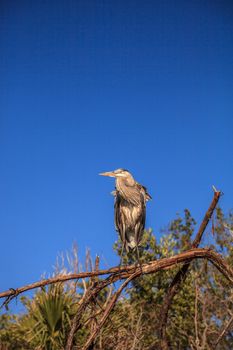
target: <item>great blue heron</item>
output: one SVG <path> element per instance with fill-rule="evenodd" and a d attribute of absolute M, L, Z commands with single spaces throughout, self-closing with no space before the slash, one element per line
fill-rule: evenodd
<path fill-rule="evenodd" d="M 148 193 L 146 188 L 134 180 L 133 177 L 129 171 L 121 168 L 113 171 L 101 173 L 100 175 L 114 177 L 116 178 L 115 187 L 113 194 L 115 198 L 114 210 L 115 224 L 115 228 L 119 233 L 122 243 L 121 260 L 124 249 L 127 251 L 136 249 L 138 259 L 139 261 L 139 256 L 138 247 L 142 238 L 145 225 L 146 211 L 146 202 L 152 198 Z"/>

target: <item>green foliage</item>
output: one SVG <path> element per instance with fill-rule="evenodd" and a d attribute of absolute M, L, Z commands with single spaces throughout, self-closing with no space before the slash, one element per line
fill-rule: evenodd
<path fill-rule="evenodd" d="M 228 282 L 212 265 L 203 260 L 192 262 L 188 275 L 179 292 L 174 299 L 169 312 L 167 331 L 171 349 L 189 350 L 212 349 L 217 337 L 228 321 L 233 310 L 233 299 L 232 290 Z M 0 320 L 0 350 L 42 349 L 55 350 L 64 349 L 72 318 L 76 311 L 78 303 L 93 280 L 81 281 L 76 284 L 69 282 L 65 286 L 57 285 L 38 291 L 33 298 L 21 298 L 26 310 L 24 315 L 1 315 Z M 144 275 L 132 282 L 117 303 L 110 317 L 102 329 L 95 342 L 94 349 L 120 350 L 125 349 L 146 350 L 158 348 L 159 341 L 158 330 L 160 322 L 159 312 L 168 288 L 179 268 L 172 269 L 154 274 Z M 185 209 L 183 217 L 178 216 L 163 231 L 160 239 L 155 237 L 151 229 L 145 232 L 140 248 L 140 259 L 142 263 L 171 256 L 190 248 L 191 243 L 196 224 L 189 211 Z M 211 243 L 211 247 L 220 252 L 227 261 L 229 265 L 233 266 L 233 214 L 226 215 L 218 208 L 213 222 L 205 233 Z M 104 308 L 114 286 L 102 291 L 86 310 L 82 320 L 83 326 L 76 335 L 75 344 L 80 348 L 98 322 Z M 233 332 L 231 328 L 226 334 L 219 345 L 218 350 L 233 350 Z M 138 260 L 134 253 L 123 253 L 123 264 L 134 263 Z M 73 258 L 68 259 L 72 269 L 77 272 L 78 266 L 77 251 Z M 119 257 L 121 253 L 121 242 L 119 240 L 114 247 Z M 62 266 L 57 266 L 57 272 L 68 273 L 63 261 Z M 85 268 L 93 268 L 89 252 Z"/>
<path fill-rule="evenodd" d="M 22 348 L 55 350 L 62 349 L 64 346 L 65 342 L 71 322 L 71 319 L 75 311 L 75 297 L 69 292 L 65 292 L 61 285 L 58 284 L 49 286 L 47 290 L 43 288 L 31 299 L 25 297 L 21 299 L 26 308 L 26 313 L 22 316 L 15 317 L 14 322 L 9 322 L 5 332 L 7 335 L 11 334 L 11 342 L 13 338 L 16 343 L 22 341 Z M 9 317 L 7 321 L 11 321 Z"/>

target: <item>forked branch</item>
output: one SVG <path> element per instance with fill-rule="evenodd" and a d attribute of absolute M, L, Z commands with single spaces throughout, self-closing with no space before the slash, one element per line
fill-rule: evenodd
<path fill-rule="evenodd" d="M 168 350 L 169 346 L 167 338 L 166 331 L 168 316 L 169 309 L 176 294 L 179 292 L 181 283 L 183 283 L 187 277 L 187 273 L 189 269 L 190 263 L 189 263 L 182 266 L 175 276 L 170 286 L 167 291 L 160 313 L 160 321 L 161 319 L 160 325 L 159 332 L 161 343 L 160 341 L 160 346 L 162 350 Z M 218 191 L 213 186 L 214 192 L 214 196 L 212 201 L 205 215 L 197 233 L 196 236 L 191 245 L 192 249 L 198 248 L 202 238 L 204 232 L 210 220 L 217 205 L 219 200 L 222 193 Z"/>

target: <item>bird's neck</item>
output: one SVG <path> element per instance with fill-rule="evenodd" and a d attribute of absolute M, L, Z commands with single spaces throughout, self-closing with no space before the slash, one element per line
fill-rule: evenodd
<path fill-rule="evenodd" d="M 134 177 L 128 177 L 126 178 L 117 178 L 116 181 L 116 188 L 120 188 L 118 189 L 126 187 L 134 186 L 135 182 L 136 181 L 132 178 Z"/>

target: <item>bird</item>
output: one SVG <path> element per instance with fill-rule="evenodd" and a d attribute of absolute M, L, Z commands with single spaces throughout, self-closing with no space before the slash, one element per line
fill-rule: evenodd
<path fill-rule="evenodd" d="M 112 193 L 114 196 L 114 216 L 115 228 L 119 235 L 122 242 L 121 262 L 124 250 L 127 252 L 136 250 L 138 263 L 139 261 L 140 263 L 138 246 L 139 246 L 142 239 L 143 233 L 145 227 L 146 211 L 146 202 L 152 198 L 145 187 L 137 182 L 129 171 L 125 169 L 120 168 L 113 171 L 100 173 L 99 175 L 113 177 L 115 178 L 115 189 Z"/>

